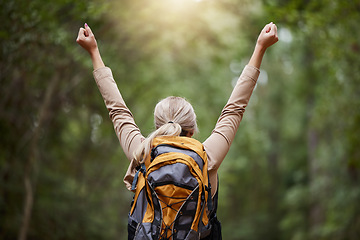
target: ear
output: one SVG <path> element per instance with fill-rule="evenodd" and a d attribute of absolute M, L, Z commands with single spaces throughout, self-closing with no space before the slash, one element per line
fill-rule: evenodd
<path fill-rule="evenodd" d="M 192 131 L 188 131 L 186 135 L 186 137 L 190 137 L 190 139 L 193 135 L 194 133 L 193 129 Z"/>

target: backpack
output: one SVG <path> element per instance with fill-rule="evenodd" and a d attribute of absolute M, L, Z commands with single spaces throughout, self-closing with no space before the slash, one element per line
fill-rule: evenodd
<path fill-rule="evenodd" d="M 215 221 L 217 221 L 215 212 L 212 208 L 211 191 L 207 167 L 207 156 L 201 143 L 193 138 L 173 136 L 161 136 L 154 139 L 152 143 L 153 147 L 150 153 L 142 165 L 138 167 L 133 181 L 132 188 L 135 192 L 128 218 L 128 239 L 131 240 L 147 239 L 152 240 L 164 239 L 175 240 L 196 240 L 206 236 L 208 240 L 211 233 L 211 224 L 214 220 L 209 221 L 208 214 L 215 215 Z"/>

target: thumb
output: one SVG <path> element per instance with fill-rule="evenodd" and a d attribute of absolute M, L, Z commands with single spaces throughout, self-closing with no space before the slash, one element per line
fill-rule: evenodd
<path fill-rule="evenodd" d="M 267 34 L 268 33 L 272 30 L 273 22 L 271 22 L 265 26 L 265 30 Z"/>
<path fill-rule="evenodd" d="M 84 36 L 86 36 L 86 32 L 85 34 L 86 30 L 84 28 L 80 28 L 78 34 L 76 41 L 78 42 L 84 39 Z"/>
<path fill-rule="evenodd" d="M 84 24 L 87 35 L 88 36 L 94 35 L 93 34 L 91 28 L 89 27 L 87 23 Z"/>

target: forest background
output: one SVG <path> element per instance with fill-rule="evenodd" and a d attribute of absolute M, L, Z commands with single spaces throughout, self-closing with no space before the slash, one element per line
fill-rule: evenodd
<path fill-rule="evenodd" d="M 339 239 L 360 240 L 360 30 L 360 2 L 356 0 L 251 0 L 105 0 L 52 0 L 9 0 L 0 2 L 0 196 L 0 239 L 97 239 L 126 239 L 127 214 L 133 194 L 127 191 L 122 181 L 128 162 L 121 150 L 106 109 L 93 79 L 90 58 L 75 42 L 79 27 L 87 22 L 95 33 L 106 65 L 112 68 L 117 83 L 143 134 L 147 136 L 153 129 L 152 111 L 157 101 L 169 95 L 178 95 L 188 98 L 197 112 L 200 131 L 196 138 L 203 141 L 209 135 L 230 93 L 234 83 L 250 57 L 258 35 L 263 26 L 271 20 L 278 25 L 279 42 L 267 51 L 261 69 L 261 74 L 235 140 L 220 170 L 220 197 L 218 214 L 223 226 L 223 238 L 227 240 L 287 239 Z"/>

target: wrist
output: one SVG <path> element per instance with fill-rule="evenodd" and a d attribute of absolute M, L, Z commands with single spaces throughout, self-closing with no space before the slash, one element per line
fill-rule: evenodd
<path fill-rule="evenodd" d="M 257 43 L 255 47 L 255 51 L 260 53 L 263 54 L 264 54 L 267 48 L 267 47 L 264 46 L 264 45 Z"/>
<path fill-rule="evenodd" d="M 262 45 L 257 43 L 255 47 L 252 55 L 248 64 L 249 65 L 255 67 L 259 69 L 264 55 L 267 48 Z"/>
<path fill-rule="evenodd" d="M 92 58 L 98 55 L 99 55 L 99 51 L 98 47 L 94 47 L 94 48 L 88 50 L 88 52 Z"/>
<path fill-rule="evenodd" d="M 102 60 L 100 52 L 98 48 L 97 47 L 95 48 L 90 51 L 89 52 L 91 56 L 92 61 L 94 70 L 96 70 L 97 69 L 105 66 Z"/>

